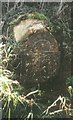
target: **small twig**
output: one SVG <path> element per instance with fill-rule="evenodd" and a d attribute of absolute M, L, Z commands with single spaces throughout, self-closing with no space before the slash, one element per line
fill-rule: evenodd
<path fill-rule="evenodd" d="M 63 6 L 63 1 L 61 0 L 59 7 L 57 14 L 58 16 L 60 14 Z"/>
<path fill-rule="evenodd" d="M 29 93 L 25 96 L 25 98 L 29 96 L 38 92 L 40 91 L 38 90 L 34 90 L 36 91 L 33 91 Z"/>
<path fill-rule="evenodd" d="M 7 13 L 9 10 L 9 5 L 10 7 L 9 0 L 7 2 Z"/>
<path fill-rule="evenodd" d="M 40 110 L 41 110 L 40 106 L 33 100 L 33 104 L 35 104 L 39 109 Z"/>
<path fill-rule="evenodd" d="M 62 100 L 62 97 L 60 96 L 56 99 L 58 100 L 55 100 L 53 104 L 48 107 L 43 113 L 44 115 L 46 113 L 47 116 L 49 109 L 57 105 L 55 104 L 60 100 Z"/>
<path fill-rule="evenodd" d="M 59 113 L 63 111 L 62 109 L 58 110 L 57 110 L 53 112 L 48 113 L 51 115 L 55 115 L 53 114 Z"/>
<path fill-rule="evenodd" d="M 30 120 L 33 120 L 33 114 L 34 113 L 30 112 L 27 117 L 28 120 L 30 117 Z"/>

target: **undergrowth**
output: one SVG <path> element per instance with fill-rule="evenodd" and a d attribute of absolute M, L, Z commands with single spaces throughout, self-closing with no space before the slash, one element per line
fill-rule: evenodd
<path fill-rule="evenodd" d="M 48 98 L 46 98 L 48 102 L 45 106 L 43 103 L 40 102 L 41 97 L 43 100 L 42 95 L 46 92 L 43 90 L 41 90 L 38 86 L 36 90 L 32 90 L 30 89 L 26 94 L 26 89 L 20 85 L 20 83 L 16 80 L 13 79 L 14 71 L 9 71 L 11 70 L 7 69 L 8 63 L 9 61 L 9 67 L 12 67 L 12 63 L 15 56 L 14 52 L 13 54 L 13 49 L 16 44 L 18 48 L 20 46 L 13 40 L 12 36 L 13 35 L 9 36 L 9 30 L 8 32 L 9 27 L 8 23 L 9 22 L 10 24 L 11 20 L 11 19 L 15 18 L 16 15 L 20 15 L 15 13 L 12 17 L 14 18 L 9 18 L 7 23 L 8 27 L 5 31 L 4 25 L 3 28 L 3 32 L 2 36 L 0 36 L 3 40 L 0 44 L 0 58 L 1 56 L 0 65 L 0 97 L 1 97 L 0 101 L 2 101 L 2 109 L 3 113 L 2 117 L 4 118 L 8 118 L 8 120 L 9 120 L 12 118 L 21 118 L 25 120 L 28 118 L 29 120 L 29 118 L 33 120 L 35 118 L 69 118 L 73 117 L 73 101 L 72 103 L 73 97 L 73 77 L 71 76 L 67 78 L 65 82 L 66 86 L 66 94 L 62 95 L 58 94 L 58 96 L 55 95 L 53 98 L 56 98 L 51 100 Z M 62 10 L 61 13 L 59 9 L 58 13 L 58 18 L 53 20 L 54 9 L 51 11 L 52 15 L 52 18 L 49 12 L 50 18 L 49 17 L 47 18 L 43 13 L 35 12 L 35 13 L 39 19 L 48 19 L 48 20 L 50 24 L 50 31 L 55 35 L 62 32 L 63 34 L 64 39 L 63 43 L 66 48 L 66 51 L 70 56 L 71 52 L 69 46 L 67 45 L 68 41 L 71 37 L 70 35 L 70 31 L 68 21 L 67 21 L 65 25 L 65 22 L 61 17 L 62 14 L 65 14 Z M 18 7 L 21 9 L 24 7 L 24 2 L 23 4 L 21 3 L 12 4 L 13 8 L 7 7 L 11 4 L 9 3 L 3 3 L 3 6 L 4 8 L 5 7 L 6 12 L 3 7 L 3 19 L 4 21 L 3 22 L 7 21 L 5 19 L 7 19 L 8 11 L 10 11 L 13 15 L 13 9 L 14 11 L 19 8 Z M 38 4 L 43 8 L 44 8 L 42 3 Z M 68 7 L 68 4 L 62 7 L 66 8 L 64 7 Z M 49 96 L 49 91 L 48 91 L 46 96 Z M 27 8 L 27 12 L 28 12 L 28 10 L 27 6 L 24 8 Z M 60 9 L 63 10 L 61 7 Z M 51 7 L 50 9 L 49 11 L 51 10 Z M 26 10 L 24 10 L 25 11 L 26 13 Z M 21 10 L 20 13 L 21 15 Z M 43 9 L 42 11 L 44 11 Z M 60 17 L 59 15 L 60 13 Z M 5 27 L 7 27 L 6 25 Z M 53 14 L 52 12 L 53 11 Z M 6 18 L 5 17 L 6 15 Z M 53 22 L 50 22 L 51 21 Z"/>

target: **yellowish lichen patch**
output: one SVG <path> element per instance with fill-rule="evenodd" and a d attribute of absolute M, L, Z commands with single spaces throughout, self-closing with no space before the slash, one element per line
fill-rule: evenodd
<path fill-rule="evenodd" d="M 13 29 L 14 35 L 14 36 L 17 42 L 21 41 L 31 34 L 32 34 L 39 30 L 47 30 L 45 29 L 46 25 L 45 26 L 44 21 L 35 19 L 26 19 L 28 20 L 23 20 L 18 24 L 16 26 L 15 25 Z"/>

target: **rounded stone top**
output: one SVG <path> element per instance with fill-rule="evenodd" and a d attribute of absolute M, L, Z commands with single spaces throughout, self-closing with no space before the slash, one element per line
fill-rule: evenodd
<path fill-rule="evenodd" d="M 14 26 L 13 30 L 15 39 L 17 42 L 21 41 L 25 38 L 31 34 L 32 34 L 39 30 L 39 31 L 44 30 L 45 30 L 46 24 L 45 25 L 43 20 L 32 19 L 30 18 L 31 19 L 22 20 L 18 23 L 20 24 L 18 24 L 15 26 Z"/>

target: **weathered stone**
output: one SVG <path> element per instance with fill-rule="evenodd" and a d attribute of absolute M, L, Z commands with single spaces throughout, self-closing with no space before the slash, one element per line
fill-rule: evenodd
<path fill-rule="evenodd" d="M 25 38 L 31 34 L 35 33 L 37 30 L 45 30 L 46 24 L 45 26 L 44 21 L 35 19 L 27 19 L 25 20 L 21 20 L 21 22 L 15 26 L 13 30 L 14 32 L 14 36 L 17 42 L 24 40 L 24 38 Z"/>
<path fill-rule="evenodd" d="M 23 20 L 13 28 L 14 32 L 14 36 L 17 42 L 17 45 L 19 42 L 18 48 L 16 45 L 14 49 L 15 59 L 13 61 L 13 68 L 15 75 L 17 78 L 22 84 L 26 82 L 27 83 L 41 83 L 45 82 L 56 75 L 58 72 L 60 64 L 60 53 L 58 43 L 56 39 L 54 37 L 46 28 L 47 23 L 42 20 L 32 19 L 25 19 L 27 20 Z"/>

